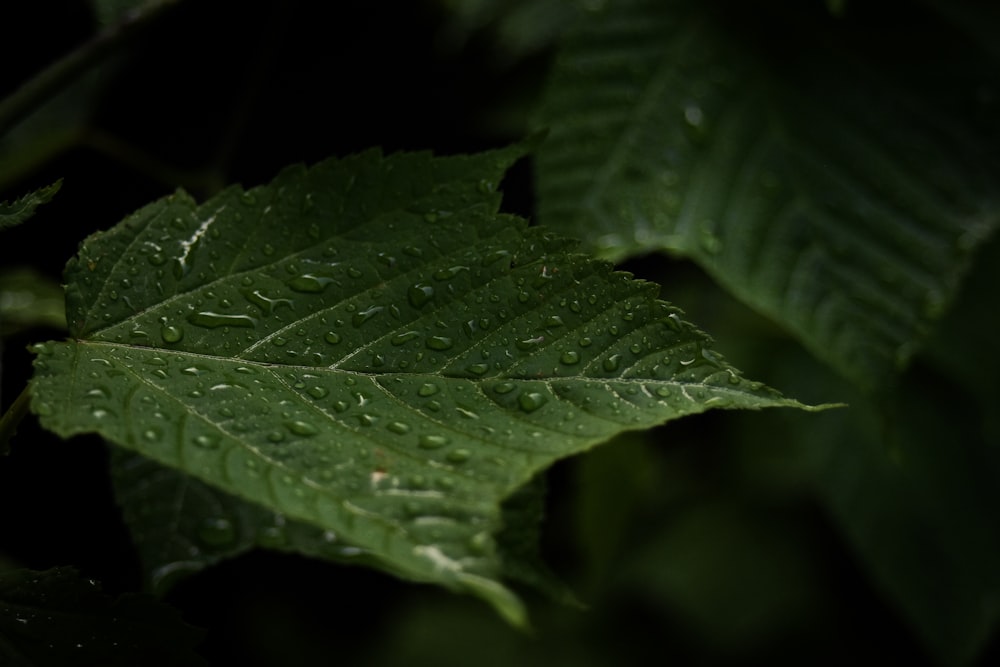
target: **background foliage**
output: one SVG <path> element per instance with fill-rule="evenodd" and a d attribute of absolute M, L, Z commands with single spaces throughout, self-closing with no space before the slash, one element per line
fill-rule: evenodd
<path fill-rule="evenodd" d="M 781 318 L 765 319 L 715 284 L 715 259 L 643 254 L 623 266 L 664 286 L 662 296 L 685 309 L 739 369 L 806 402 L 846 401 L 851 409 L 813 415 L 781 413 L 704 414 L 626 437 L 552 470 L 543 548 L 551 566 L 569 581 L 589 612 L 530 597 L 537 633 L 521 636 L 471 600 L 412 585 L 360 568 L 334 566 L 288 554 L 257 552 L 229 560 L 177 584 L 165 597 L 191 624 L 208 629 L 203 654 L 216 664 L 310 664 L 333 657 L 354 664 L 512 664 L 621 664 L 652 654 L 683 664 L 826 663 L 988 664 L 997 657 L 994 631 L 1000 606 L 997 476 L 1000 438 L 992 341 L 998 246 L 980 232 L 966 249 L 978 259 L 958 287 L 963 265 L 944 262 L 946 288 L 902 358 L 913 357 L 873 393 L 842 379 L 859 373 L 818 362 Z M 64 178 L 61 192 L 28 223 L 3 231 L 0 304 L 3 308 L 3 408 L 11 403 L 30 374 L 28 343 L 63 336 L 51 314 L 51 289 L 82 239 L 181 185 L 202 200 L 232 181 L 252 185 L 269 181 L 281 167 L 369 148 L 469 152 L 512 143 L 543 122 L 558 139 L 560 116 L 545 116 L 548 73 L 562 61 L 561 43 L 585 47 L 587 13 L 615 11 L 615 2 L 342 2 L 329 21 L 307 3 L 173 3 L 133 41 L 82 71 L 47 104 L 15 123 L 0 140 L 0 201 Z M 803 80 L 817 100 L 835 90 L 841 104 L 876 129 L 900 122 L 892 104 L 871 116 L 855 110 L 851 96 L 866 91 L 837 69 L 837 60 L 881 62 L 880 87 L 906 91 L 907 114 L 949 120 L 974 138 L 976 160 L 963 153 L 905 162 L 929 181 L 968 184 L 965 174 L 996 158 L 995 88 L 995 11 L 977 3 L 883 2 L 862 3 L 764 3 L 736 27 L 775 76 L 795 65 L 799 79 L 782 79 L 771 102 L 802 94 Z M 0 470 L 4 515 L 0 555 L 6 568 L 74 565 L 114 595 L 140 588 L 140 566 L 114 500 L 104 443 L 86 437 L 63 442 L 25 422 Z M 4 26 L 42 26 L 29 43 L 3 42 L 3 92 L 7 93 L 123 15 L 110 3 L 56 3 L 64 21 L 46 22 L 42 7 L 4 7 Z M 536 209 L 534 168 L 520 162 L 503 183 L 505 209 L 545 221 L 544 151 L 537 165 L 542 206 Z M 984 176 L 968 196 L 947 201 L 963 211 L 987 211 L 996 187 Z M 926 56 L 920 67 L 901 74 L 895 35 L 902 33 L 919 43 Z M 841 44 L 836 56 L 788 57 L 817 33 Z M 702 43 L 712 44 L 711 18 L 700 18 Z M 799 132 L 828 127 L 798 118 Z M 724 16 L 734 3 L 718 2 L 709 5 Z M 862 208 L 876 200 L 850 191 Z M 884 170 L 863 171 L 877 185 Z M 856 136 L 819 134 L 827 142 Z M 697 65 L 682 75 L 698 80 Z"/>

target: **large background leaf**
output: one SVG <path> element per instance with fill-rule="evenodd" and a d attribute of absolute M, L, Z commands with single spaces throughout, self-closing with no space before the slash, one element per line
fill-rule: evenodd
<path fill-rule="evenodd" d="M 591 447 L 624 430 L 641 428 L 710 409 L 801 405 L 741 376 L 708 347 L 711 341 L 656 296 L 656 288 L 570 251 L 571 244 L 498 214 L 496 185 L 520 148 L 472 157 L 433 158 L 426 154 L 401 154 L 385 159 L 375 152 L 285 171 L 269 185 L 244 192 L 234 187 L 199 206 L 182 193 L 155 203 L 89 240 L 67 268 L 67 317 L 74 342 L 39 345 L 33 405 L 45 425 L 63 436 L 94 430 L 112 441 L 288 517 L 313 524 L 384 562 L 396 574 L 478 593 L 515 621 L 523 619 L 520 604 L 498 581 L 503 572 L 493 536 L 502 527 L 500 502 L 555 460 Z"/>
<path fill-rule="evenodd" d="M 599 4 L 567 39 L 556 63 L 540 123 L 552 131 L 537 160 L 541 222 L 586 234 L 591 244 L 614 259 L 661 249 L 692 257 L 730 291 L 793 330 L 815 353 L 866 387 L 883 386 L 908 360 L 931 324 L 945 311 L 972 252 L 996 225 L 998 211 L 996 68 L 970 41 L 916 4 L 852 3 L 840 19 L 825 12 L 821 3 L 753 3 L 632 0 Z"/>

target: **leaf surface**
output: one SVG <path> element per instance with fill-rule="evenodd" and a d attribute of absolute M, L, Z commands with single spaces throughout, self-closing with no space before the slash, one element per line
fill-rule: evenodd
<path fill-rule="evenodd" d="M 539 220 L 561 231 L 576 230 L 612 260 L 663 249 L 694 259 L 735 295 L 792 329 L 816 354 L 865 387 L 876 388 L 889 383 L 948 304 L 974 250 L 998 224 L 996 68 L 959 35 L 915 5 L 902 28 L 895 12 L 879 14 L 878 3 L 851 8 L 850 20 L 834 18 L 817 4 L 778 3 L 764 6 L 725 2 L 633 0 L 601 4 L 568 38 L 554 68 L 540 123 L 552 130 L 538 154 Z"/>
<path fill-rule="evenodd" d="M 554 461 L 601 443 L 614 434 L 714 408 L 805 407 L 745 378 L 710 349 L 710 340 L 655 295 L 658 288 L 573 252 L 573 244 L 498 212 L 497 184 L 521 147 L 476 156 L 440 158 L 421 153 L 383 157 L 375 152 L 284 171 L 271 184 L 244 192 L 234 187 L 198 206 L 183 192 L 149 205 L 107 232 L 91 237 L 67 268 L 67 316 L 73 341 L 39 345 L 32 405 L 44 425 L 63 436 L 89 431 L 289 518 L 309 523 L 372 555 L 401 576 L 479 594 L 515 623 L 523 620 L 522 604 L 499 581 L 503 571 L 494 536 L 502 527 L 500 502 Z"/>

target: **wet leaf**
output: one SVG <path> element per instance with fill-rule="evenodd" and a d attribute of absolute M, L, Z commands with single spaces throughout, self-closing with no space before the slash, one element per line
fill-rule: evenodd
<path fill-rule="evenodd" d="M 792 330 L 816 354 L 867 389 L 890 385 L 936 320 L 945 312 L 974 251 L 996 226 L 1000 208 L 995 185 L 999 176 L 996 67 L 968 38 L 919 5 L 909 9 L 903 28 L 895 11 L 870 2 L 850 6 L 849 17 L 831 15 L 818 3 L 772 3 L 765 6 L 726 2 L 633 0 L 598 4 L 566 42 L 554 70 L 540 123 L 552 130 L 538 157 L 539 219 L 544 224 L 586 235 L 590 244 L 612 260 L 662 249 L 694 259 L 727 289 Z M 982 33 L 995 34 L 995 17 L 983 13 Z M 968 24 L 973 9 L 959 11 Z"/>
<path fill-rule="evenodd" d="M 330 532 L 401 576 L 478 594 L 514 622 L 523 622 L 522 604 L 503 584 L 495 536 L 502 527 L 501 502 L 556 460 L 599 444 L 615 434 L 715 408 L 806 407 L 747 379 L 712 350 L 709 338 L 656 296 L 657 288 L 574 252 L 574 244 L 498 212 L 497 184 L 523 148 L 439 159 L 420 152 L 383 158 L 377 151 L 286 170 L 270 184 L 244 192 L 235 186 L 199 206 L 183 192 L 151 204 L 107 232 L 92 236 L 67 268 L 67 316 L 73 341 L 38 345 L 32 407 L 46 427 L 63 436 L 91 432 L 283 516 Z"/>

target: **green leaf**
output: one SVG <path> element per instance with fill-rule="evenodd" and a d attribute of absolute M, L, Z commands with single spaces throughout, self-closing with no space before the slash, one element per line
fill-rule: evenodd
<path fill-rule="evenodd" d="M 851 7 L 851 21 L 829 15 L 818 3 L 775 3 L 745 7 L 737 3 L 635 0 L 603 3 L 568 38 L 554 69 L 540 122 L 552 130 L 538 157 L 539 220 L 559 230 L 579 230 L 607 257 L 615 259 L 660 249 L 691 257 L 738 297 L 787 326 L 816 354 L 866 388 L 889 384 L 949 302 L 974 250 L 996 226 L 1000 208 L 995 185 L 999 176 L 996 69 L 966 38 L 914 5 L 901 31 L 895 11 L 879 15 L 877 6 Z"/>
<path fill-rule="evenodd" d="M 33 215 L 37 207 L 52 200 L 55 195 L 61 187 L 61 180 L 47 186 L 36 190 L 23 196 L 11 203 L 4 201 L 0 203 L 0 231 L 21 224 Z"/>
<path fill-rule="evenodd" d="M 182 579 L 220 561 L 259 548 L 293 552 L 334 561 L 392 569 L 361 549 L 345 543 L 333 532 L 312 524 L 288 519 L 282 514 L 224 492 L 176 469 L 161 465 L 141 455 L 116 448 L 112 452 L 112 473 L 117 497 L 141 560 L 147 587 L 157 595 L 163 594 Z"/>
<path fill-rule="evenodd" d="M 6 337 L 15 332 L 39 326 L 45 326 L 60 329 L 65 329 L 65 304 L 61 286 L 52 279 L 29 268 L 21 268 L 0 272 L 0 337 Z"/>
<path fill-rule="evenodd" d="M 656 299 L 657 288 L 573 252 L 573 244 L 500 213 L 497 184 L 522 147 L 468 157 L 434 158 L 424 152 L 383 158 L 376 151 L 284 171 L 271 184 L 245 192 L 233 187 L 199 206 L 182 192 L 145 207 L 111 230 L 91 237 L 67 267 L 67 318 L 74 341 L 38 345 L 32 407 L 45 426 L 64 437 L 90 431 L 267 509 L 331 532 L 407 577 L 478 594 L 514 622 L 523 622 L 522 603 L 499 582 L 503 570 L 493 537 L 502 526 L 500 502 L 555 460 L 589 448 L 616 434 L 715 408 L 806 407 L 742 376 L 710 348 L 710 338 L 682 320 L 679 310 Z"/>
<path fill-rule="evenodd" d="M 185 624 L 175 610 L 146 596 L 131 595 L 112 600 L 93 580 L 83 579 L 73 568 L 57 568 L 48 571 L 11 570 L 0 573 L 0 664 L 21 667 L 61 666 L 70 665 L 82 667 L 147 665 L 170 666 L 207 665 L 194 651 L 204 633 Z"/>

